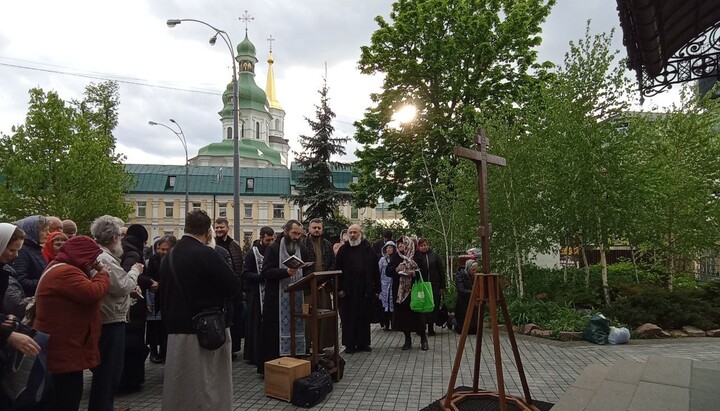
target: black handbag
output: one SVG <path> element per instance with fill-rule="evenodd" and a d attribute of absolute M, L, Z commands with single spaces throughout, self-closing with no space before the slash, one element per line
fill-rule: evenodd
<path fill-rule="evenodd" d="M 296 379 L 293 384 L 291 403 L 297 406 L 309 408 L 321 402 L 333 389 L 333 384 L 330 375 L 318 372 L 312 372 L 309 376 Z"/>
<path fill-rule="evenodd" d="M 435 323 L 436 325 L 444 328 L 447 324 L 449 329 L 450 327 L 451 329 L 451 324 L 449 324 L 449 311 L 447 305 L 443 302 L 438 310 L 436 317 Z"/>
<path fill-rule="evenodd" d="M 209 350 L 216 350 L 223 346 L 226 342 L 225 310 L 217 307 L 211 307 L 201 311 L 192 318 L 193 328 L 196 334 L 200 347 Z M 178 288 L 189 310 L 192 312 L 189 301 L 180 285 L 174 268 L 174 264 L 171 250 L 168 256 L 171 273 Z"/>

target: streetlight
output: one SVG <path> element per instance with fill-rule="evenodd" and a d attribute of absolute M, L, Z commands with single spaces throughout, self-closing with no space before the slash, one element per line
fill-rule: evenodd
<path fill-rule="evenodd" d="M 175 134 L 181 142 L 183 146 L 185 153 L 185 208 L 186 214 L 189 210 L 189 163 L 187 145 L 185 136 L 183 131 L 180 125 L 173 119 L 169 119 L 169 121 L 176 125 L 179 129 L 179 133 L 172 128 L 165 124 L 152 121 L 148 121 L 149 125 L 154 126 L 158 125 L 166 128 Z"/>
<path fill-rule="evenodd" d="M 205 25 L 216 32 L 209 40 L 210 44 L 214 45 L 219 35 L 228 47 L 232 58 L 233 78 L 232 76 L 233 88 L 233 141 L 234 145 L 233 162 L 233 213 L 234 237 L 237 242 L 240 238 L 240 221 L 239 198 L 239 138 L 238 129 L 239 117 L 238 88 L 237 71 L 235 53 L 232 44 L 233 44 L 227 32 L 219 29 L 203 21 L 194 19 L 169 19 L 166 23 L 168 27 L 172 28 L 183 22 L 193 22 Z"/>

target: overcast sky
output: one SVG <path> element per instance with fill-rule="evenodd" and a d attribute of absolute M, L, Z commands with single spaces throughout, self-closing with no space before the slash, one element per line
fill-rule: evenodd
<path fill-rule="evenodd" d="M 219 41 L 214 47 L 207 43 L 214 31 L 199 24 L 185 23 L 170 29 L 164 24 L 168 18 L 191 18 L 205 21 L 228 32 L 235 45 L 244 39 L 246 24 L 238 19 L 247 10 L 254 19 L 248 26 L 248 34 L 257 49 L 256 83 L 264 90 L 267 72 L 268 38 L 272 34 L 277 97 L 286 112 L 285 133 L 293 149 L 300 150 L 297 135 L 310 133 L 304 118 L 313 116 L 327 62 L 330 105 L 337 115 L 334 125 L 338 136 L 353 136 L 353 121 L 359 120 L 370 103 L 369 94 L 380 89 L 381 77 L 361 75 L 356 68 L 361 46 L 369 44 L 376 25 L 374 16 L 388 16 L 392 2 L 388 0 L 263 0 L 229 1 L 167 0 L 163 1 L 129 0 L 112 2 L 92 0 L 27 0 L 0 2 L 0 131 L 9 135 L 11 126 L 24 123 L 29 98 L 28 90 L 33 87 L 57 91 L 64 100 L 80 98 L 85 85 L 107 78 L 120 80 L 120 119 L 115 134 L 119 151 L 125 154 L 129 163 L 184 164 L 183 147 L 167 129 L 148 126 L 148 121 L 166 122 L 172 117 L 184 128 L 191 158 L 201 146 L 223 139 L 218 113 L 222 106 L 220 94 L 231 80 L 231 56 L 225 44 Z M 625 57 L 615 0 L 559 0 L 543 28 L 539 59 L 561 64 L 569 42 L 583 37 L 586 20 L 591 19 L 594 33 L 616 29 L 614 43 Z M 352 160 L 356 144 L 350 143 L 345 160 Z M 646 102 L 660 104 L 672 97 L 666 95 Z"/>

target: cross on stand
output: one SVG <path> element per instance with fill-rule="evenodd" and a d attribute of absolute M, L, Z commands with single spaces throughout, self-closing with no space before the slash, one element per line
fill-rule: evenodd
<path fill-rule="evenodd" d="M 533 404 L 528 386 L 498 275 L 491 272 L 490 257 L 490 237 L 493 227 L 489 224 L 487 174 L 487 164 L 506 166 L 506 159 L 486 152 L 489 142 L 484 129 L 479 129 L 475 137 L 476 150 L 460 147 L 454 148 L 454 154 L 459 157 L 468 159 L 474 162 L 477 168 L 480 216 L 480 225 L 478 232 L 481 242 L 481 253 L 482 272 L 475 275 L 473 286 L 454 363 L 446 396 L 439 402 L 443 410 L 459 410 L 458 405 L 463 401 L 475 399 L 490 399 L 497 400 L 501 411 L 507 411 L 507 403 L 511 403 L 521 410 L 538 410 Z M 507 330 L 524 393 L 524 399 L 505 394 L 497 313 L 497 305 L 500 306 Z M 498 392 L 479 390 L 479 379 L 484 317 L 487 302 L 490 312 L 495 365 Z M 476 327 L 477 332 L 472 391 L 455 392 L 455 385 L 465 345 L 476 307 L 479 306 Z"/>

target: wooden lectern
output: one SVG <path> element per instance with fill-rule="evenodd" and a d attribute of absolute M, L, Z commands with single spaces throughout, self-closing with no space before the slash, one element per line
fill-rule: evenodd
<path fill-rule="evenodd" d="M 334 344 L 333 360 L 334 366 L 330 371 L 336 383 L 342 378 L 342 371 L 340 367 L 338 332 L 338 322 L 337 297 L 338 287 L 337 276 L 343 272 L 338 271 L 321 271 L 315 272 L 288 286 L 284 291 L 289 292 L 291 312 L 290 330 L 291 336 L 291 355 L 296 357 L 296 328 L 295 319 L 302 318 L 310 322 L 312 347 L 311 362 L 312 367 L 316 367 L 318 363 L 319 340 L 318 331 L 318 320 L 333 318 Z M 317 309 L 317 291 L 322 285 L 332 287 L 331 309 Z M 309 289 L 309 301 L 304 302 L 309 305 L 308 313 L 299 312 L 295 311 L 295 292 L 300 292 Z"/>

